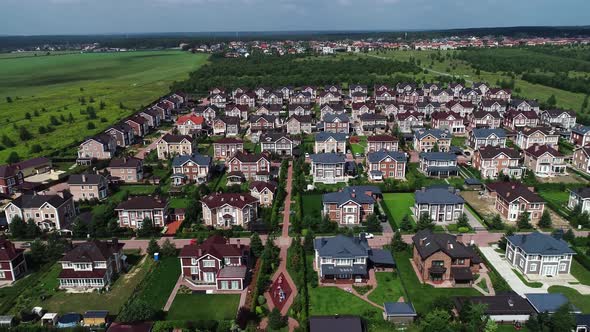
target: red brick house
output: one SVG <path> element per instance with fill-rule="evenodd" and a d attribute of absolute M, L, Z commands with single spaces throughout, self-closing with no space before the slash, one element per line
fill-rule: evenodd
<path fill-rule="evenodd" d="M 436 129 L 447 130 L 454 135 L 461 135 L 465 134 L 465 121 L 463 117 L 458 113 L 451 111 L 446 112 L 436 112 L 432 114 L 432 126 Z"/>
<path fill-rule="evenodd" d="M 148 121 L 144 118 L 136 115 L 124 121 L 129 126 L 133 129 L 133 133 L 135 137 L 142 137 L 146 135 L 148 133 L 149 129 Z"/>
<path fill-rule="evenodd" d="M 107 169 L 109 172 L 111 177 L 111 181 L 120 181 L 128 183 L 135 183 L 140 182 L 143 178 L 143 160 L 138 158 L 132 157 L 123 157 L 125 158 L 115 159 L 111 160 Z"/>
<path fill-rule="evenodd" d="M 520 160 L 520 153 L 516 150 L 512 148 L 488 146 L 484 146 L 474 151 L 473 158 L 473 167 L 478 170 L 483 178 L 497 178 L 501 173 L 515 178 L 521 178 L 523 171 Z"/>
<path fill-rule="evenodd" d="M 0 194 L 11 195 L 16 193 L 20 185 L 24 184 L 24 177 L 22 172 L 14 165 L 0 165 Z"/>
<path fill-rule="evenodd" d="M 339 226 L 352 225 L 357 225 L 367 220 L 368 216 L 374 213 L 374 206 L 381 195 L 381 191 L 378 187 L 372 186 L 351 186 L 345 188 L 338 192 L 329 193 L 322 195 L 322 202 L 323 206 L 322 213 L 323 216 L 328 216 L 330 220 L 336 222 Z"/>
<path fill-rule="evenodd" d="M 504 127 L 509 129 L 516 130 L 521 129 L 527 127 L 536 127 L 539 123 L 539 117 L 535 112 L 531 111 L 521 111 L 512 109 L 505 113 L 504 118 Z"/>
<path fill-rule="evenodd" d="M 265 181 L 269 179 L 270 175 L 270 160 L 267 154 L 263 153 L 259 154 L 248 154 L 240 151 L 235 154 L 227 163 L 228 171 L 228 181 L 230 176 L 239 177 L 243 180 L 250 180 L 255 179 L 261 181 Z"/>
<path fill-rule="evenodd" d="M 0 237 L 0 282 L 14 282 L 25 274 L 27 270 L 27 266 L 24 255 L 24 249 L 17 249 L 12 242 L 3 237 Z"/>
<path fill-rule="evenodd" d="M 234 138 L 223 138 L 218 140 L 213 143 L 214 157 L 217 160 L 225 160 L 231 158 L 238 152 L 244 152 L 244 144 L 241 140 Z"/>
<path fill-rule="evenodd" d="M 579 147 L 575 149 L 572 158 L 572 165 L 580 170 L 581 170 L 587 173 L 590 173 L 590 149 L 589 145 L 584 147 Z"/>
<path fill-rule="evenodd" d="M 392 151 L 381 150 L 373 152 L 368 152 L 366 157 L 367 171 L 370 179 L 374 181 L 380 181 L 384 179 L 394 179 L 401 180 L 405 179 L 407 161 L 407 157 L 404 153 L 397 151 Z"/>
<path fill-rule="evenodd" d="M 495 197 L 495 207 L 502 217 L 509 221 L 516 222 L 521 214 L 525 212 L 529 213 L 531 222 L 535 223 L 539 221 L 543 213 L 545 205 L 545 201 L 530 188 L 519 182 L 499 182 L 486 184 L 486 189 L 491 197 Z"/>
<path fill-rule="evenodd" d="M 252 115 L 249 120 L 250 126 L 250 130 L 253 132 L 274 130 L 277 126 L 277 117 L 270 115 Z"/>
<path fill-rule="evenodd" d="M 573 127 L 571 131 L 570 142 L 575 145 L 579 147 L 583 147 L 589 145 L 590 143 L 590 126 L 585 126 L 580 124 L 574 127 Z"/>
<path fill-rule="evenodd" d="M 192 244 L 184 246 L 181 250 L 179 256 L 183 278 L 187 281 L 198 286 L 211 286 L 218 290 L 233 290 L 240 291 L 245 288 L 247 281 L 247 265 L 250 253 L 248 246 L 237 244 L 230 244 L 228 240 L 218 235 L 213 235 L 200 244 Z"/>
<path fill-rule="evenodd" d="M 413 253 L 412 262 L 415 266 L 417 270 L 419 280 L 436 284 L 441 284 L 445 282 L 451 282 L 453 286 L 470 286 L 474 280 L 474 274 L 478 273 L 482 262 L 481 258 L 477 254 L 473 247 L 466 245 L 461 242 L 461 235 L 457 236 L 445 233 L 434 233 L 430 230 L 421 230 L 412 237 L 413 245 Z"/>
<path fill-rule="evenodd" d="M 110 242 L 95 240 L 84 242 L 77 244 L 62 257 L 59 261 L 62 269 L 58 276 L 59 283 L 59 287 L 65 289 L 77 288 L 78 289 L 103 288 L 111 283 L 115 275 L 124 272 L 126 263 L 122 248 L 124 247 L 124 243 L 119 243 L 117 239 L 114 239 Z"/>

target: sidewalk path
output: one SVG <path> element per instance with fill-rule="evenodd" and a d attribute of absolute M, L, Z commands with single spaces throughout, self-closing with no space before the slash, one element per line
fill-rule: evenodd
<path fill-rule="evenodd" d="M 182 274 L 181 274 L 178 279 L 175 286 L 172 291 L 163 309 L 165 312 L 169 311 L 170 308 L 173 302 L 180 287 L 183 283 L 183 278 Z"/>

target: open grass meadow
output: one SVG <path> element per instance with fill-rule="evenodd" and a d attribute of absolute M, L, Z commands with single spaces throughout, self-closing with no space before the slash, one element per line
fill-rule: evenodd
<path fill-rule="evenodd" d="M 169 92 L 170 83 L 186 79 L 190 71 L 194 70 L 207 61 L 206 55 L 175 51 L 143 51 L 137 52 L 68 54 L 52 56 L 6 57 L 0 58 L 0 72 L 2 76 L 0 83 L 0 114 L 1 134 L 6 134 L 16 145 L 11 147 L 1 141 L 0 162 L 4 162 L 11 151 L 16 151 L 21 158 L 25 158 L 57 152 L 65 156 L 75 156 L 75 150 L 65 148 L 105 129 L 110 125 L 131 114 L 142 106 L 146 106 Z M 21 126 L 26 128 L 33 137 L 27 140 L 20 139 Z"/>
<path fill-rule="evenodd" d="M 169 320 L 231 320 L 236 317 L 240 298 L 240 294 L 216 294 L 195 293 L 191 294 L 177 294 L 173 303 L 166 317 Z"/>

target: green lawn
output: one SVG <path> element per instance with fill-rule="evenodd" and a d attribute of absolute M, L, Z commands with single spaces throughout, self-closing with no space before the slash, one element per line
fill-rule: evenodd
<path fill-rule="evenodd" d="M 415 197 L 414 193 L 383 193 L 383 202 L 386 209 L 388 209 L 389 213 L 397 226 L 401 222 L 405 215 L 411 216 L 413 212 L 409 209 L 414 206 L 415 201 Z M 413 219 L 409 219 L 413 222 Z"/>
<path fill-rule="evenodd" d="M 590 285 L 590 272 L 575 259 L 573 259 L 570 273 L 582 284 L 586 285 Z"/>
<path fill-rule="evenodd" d="M 169 200 L 169 207 L 172 208 L 187 208 L 191 200 L 192 199 L 186 198 L 181 198 L 175 197 L 170 199 Z"/>
<path fill-rule="evenodd" d="M 386 302 L 397 302 L 400 297 L 404 296 L 404 290 L 399 277 L 395 272 L 376 272 L 377 288 L 370 293 L 368 297 L 370 300 L 380 305 Z"/>
<path fill-rule="evenodd" d="M 111 195 L 109 199 L 119 202 L 122 199 L 126 191 L 130 196 L 145 195 L 149 195 L 153 193 L 157 187 L 156 185 L 121 185 L 118 191 L 112 195 Z"/>
<path fill-rule="evenodd" d="M 408 252 L 399 252 L 395 254 L 395 259 L 398 270 L 404 286 L 408 295 L 409 300 L 414 306 L 416 310 L 419 314 L 426 314 L 430 309 L 431 302 L 439 297 L 470 296 L 478 296 L 482 294 L 472 288 L 435 288 L 430 285 L 420 283 L 420 282 L 413 269 L 409 260 L 412 255 Z"/>
<path fill-rule="evenodd" d="M 542 282 L 531 282 L 526 279 L 518 270 L 514 269 L 513 270 L 514 272 L 523 283 L 527 286 L 533 288 L 540 288 L 544 285 L 543 284 Z"/>
<path fill-rule="evenodd" d="M 0 151 L 0 161 L 3 162 L 12 151 L 17 152 L 22 159 L 58 151 L 60 155 L 69 155 L 74 156 L 75 150 L 65 148 L 80 141 L 85 137 L 99 133 L 110 125 L 129 115 L 141 106 L 145 106 L 168 92 L 171 83 L 188 77 L 189 72 L 199 67 L 207 61 L 207 55 L 176 51 L 143 51 L 135 52 L 73 54 L 56 56 L 0 58 L 0 70 L 2 77 L 0 84 L 1 97 L 0 102 L 0 121 L 3 125 L 2 133 L 12 138 L 16 145 Z M 26 127 L 34 137 L 27 141 L 19 140 L 19 127 Z M 42 134 L 38 131 L 40 126 L 49 126 L 51 115 L 56 119 L 51 126 L 53 131 Z M 31 145 L 40 144 L 44 150 L 35 154 L 30 151 Z M 96 112 L 96 118 L 90 120 L 86 111 L 90 105 Z M 95 125 L 96 129 L 87 129 L 89 120 Z M 29 121 L 25 116 L 27 112 L 32 116 Z M 74 122 L 67 121 L 71 113 Z M 6 97 L 10 97 L 13 102 L 7 102 Z M 120 103 L 124 104 L 124 109 L 120 109 Z"/>
<path fill-rule="evenodd" d="M 318 287 L 316 288 L 309 288 L 310 305 L 309 312 L 310 316 L 325 315 L 333 315 L 337 314 L 344 315 L 358 315 L 370 320 L 380 317 L 382 311 L 377 308 L 357 297 L 341 289 L 334 287 Z"/>
<path fill-rule="evenodd" d="M 154 308 L 158 310 L 163 308 L 177 281 L 180 274 L 180 263 L 178 257 L 166 257 L 159 261 L 154 263 L 155 265 L 142 286 L 140 294 L 138 294 L 138 298 L 142 299 L 151 304 Z"/>
<path fill-rule="evenodd" d="M 321 218 L 322 204 L 322 194 L 302 194 L 303 211 L 304 215 L 309 215 L 315 218 Z"/>
<path fill-rule="evenodd" d="M 216 294 L 216 295 L 200 293 L 196 294 L 178 294 L 175 299 L 166 317 L 169 320 L 230 320 L 236 317 L 240 296 L 236 294 Z"/>
<path fill-rule="evenodd" d="M 59 284 L 57 277 L 61 270 L 60 265 L 54 264 L 48 272 L 44 273 L 38 283 L 32 287 L 23 291 L 17 300 L 17 304 L 9 312 L 16 315 L 21 309 L 29 309 L 35 306 L 40 306 L 51 312 L 57 312 L 61 314 L 69 312 L 75 312 L 82 313 L 88 310 L 107 310 L 113 315 L 118 314 L 123 305 L 132 294 L 136 285 L 145 278 L 152 263 L 148 260 L 139 260 L 136 254 L 128 254 L 131 263 L 135 261 L 137 265 L 132 268 L 127 274 L 122 274 L 115 282 L 110 291 L 104 294 L 100 294 L 97 292 L 73 294 L 55 290 Z M 46 299 L 41 299 L 43 295 Z"/>
<path fill-rule="evenodd" d="M 451 144 L 452 146 L 463 147 L 465 146 L 466 138 L 467 137 L 463 137 L 453 136 L 451 140 Z"/>
<path fill-rule="evenodd" d="M 571 303 L 581 310 L 584 314 L 590 314 L 590 295 L 582 295 L 577 291 L 571 288 L 564 286 L 552 286 L 548 288 L 549 293 L 562 293 L 568 298 Z"/>

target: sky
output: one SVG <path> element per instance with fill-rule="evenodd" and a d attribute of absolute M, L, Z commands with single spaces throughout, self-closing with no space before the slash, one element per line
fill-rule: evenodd
<path fill-rule="evenodd" d="M 515 26 L 590 25 L 590 0 L 0 0 L 0 35 L 91 34 L 161 32 L 253 31 L 338 30 L 401 30 Z"/>

